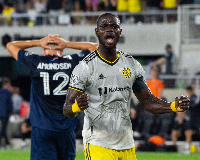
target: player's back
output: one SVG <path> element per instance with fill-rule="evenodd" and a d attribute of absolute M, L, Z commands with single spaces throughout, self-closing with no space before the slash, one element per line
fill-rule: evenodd
<path fill-rule="evenodd" d="M 67 88 L 68 88 L 69 77 L 70 77 L 73 69 L 79 62 L 80 58 L 77 53 L 71 56 L 64 57 L 52 56 L 40 56 L 27 51 L 21 50 L 18 57 L 19 59 L 19 63 L 24 64 L 30 69 L 31 83 L 31 97 L 30 106 L 31 104 L 30 117 L 32 126 L 39 127 L 45 129 L 59 131 L 57 130 L 62 130 L 66 128 L 73 127 L 74 129 L 76 123 L 72 122 L 75 120 L 66 118 L 63 114 L 63 105 L 65 101 Z"/>

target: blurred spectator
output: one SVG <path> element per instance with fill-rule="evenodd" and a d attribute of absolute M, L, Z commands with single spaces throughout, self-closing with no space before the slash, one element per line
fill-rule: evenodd
<path fill-rule="evenodd" d="M 4 16 L 3 20 L 4 24 L 11 25 L 12 25 L 12 20 L 11 16 L 14 11 L 14 9 L 12 5 L 8 3 L 4 3 L 3 6 L 2 15 Z"/>
<path fill-rule="evenodd" d="M 142 133 L 143 138 L 147 139 L 148 138 L 154 134 L 157 134 L 157 127 L 159 120 L 159 116 L 155 114 L 150 113 L 144 110 L 142 115 L 144 120 L 143 122 L 143 126 Z M 157 68 L 153 66 L 151 68 L 150 75 L 150 79 L 149 79 L 146 81 L 149 88 L 153 95 L 157 97 L 157 98 L 161 98 L 162 96 L 162 94 L 164 87 L 163 81 L 158 78 L 158 68 Z"/>
<path fill-rule="evenodd" d="M 21 128 L 21 136 L 23 141 L 22 144 L 21 148 L 25 148 L 29 146 L 28 145 L 26 141 L 24 141 L 28 138 L 31 138 L 31 134 L 32 128 L 30 121 L 30 120 L 31 119 L 27 118 L 23 121 L 25 122 L 22 122 L 21 126 L 20 130 Z"/>
<path fill-rule="evenodd" d="M 161 19 L 162 18 L 158 15 L 157 14 L 159 10 L 160 12 L 160 1 L 162 0 L 147 0 L 146 3 L 147 7 L 146 5 L 146 11 L 150 12 L 152 15 L 146 15 L 145 18 L 145 22 L 150 23 L 155 23 L 160 21 Z"/>
<path fill-rule="evenodd" d="M 10 143 L 7 136 L 7 128 L 9 120 L 9 116 L 11 115 L 12 111 L 12 99 L 11 86 L 11 82 L 9 78 L 4 78 L 2 81 L 2 88 L 0 90 L 0 119 L 1 123 L 0 140 L 0 147 L 2 147 L 1 141 L 3 137 L 5 139 L 5 143 L 7 148 L 10 148 Z"/>
<path fill-rule="evenodd" d="M 160 4 L 160 8 L 165 10 L 172 11 L 172 10 L 176 10 L 181 0 L 161 0 Z M 177 19 L 177 15 L 176 14 L 172 15 L 174 14 L 169 14 L 167 18 L 168 18 L 168 22 L 171 23 L 175 23 Z"/>
<path fill-rule="evenodd" d="M 118 0 L 117 3 L 117 11 L 127 11 L 135 13 L 136 12 L 140 12 L 142 10 L 141 1 L 139 0 Z"/>
<path fill-rule="evenodd" d="M 134 13 L 140 12 L 142 9 L 141 0 L 118 0 L 117 3 L 117 11 L 123 12 L 123 11 L 127 12 L 126 11 Z M 142 21 L 142 16 L 140 15 L 136 15 L 127 17 L 128 18 L 127 23 L 141 23 Z"/>
<path fill-rule="evenodd" d="M 94 12 L 98 11 L 98 6 L 100 2 L 98 1 L 100 0 L 85 0 L 86 10 L 87 12 L 94 11 Z"/>
<path fill-rule="evenodd" d="M 14 7 L 14 12 L 12 14 L 13 21 L 14 25 L 20 25 L 18 26 L 25 25 L 25 20 L 24 19 L 26 18 L 20 17 L 17 15 L 20 14 L 24 12 L 21 8 L 20 10 L 19 4 L 15 4 Z"/>
<path fill-rule="evenodd" d="M 30 26 L 34 26 L 36 21 L 37 15 L 38 14 L 36 9 L 34 7 L 33 1 L 31 0 L 25 0 L 26 11 L 24 12 L 26 12 L 28 16 L 28 20 L 27 25 Z"/>
<path fill-rule="evenodd" d="M 13 106 L 13 112 L 11 113 L 19 115 L 19 112 L 21 107 L 21 103 L 23 99 L 21 95 L 20 94 L 20 90 L 19 86 L 13 86 L 13 94 L 12 98 Z"/>
<path fill-rule="evenodd" d="M 39 16 L 40 14 L 48 12 L 47 11 L 47 0 L 34 0 L 34 8 L 35 8 L 38 15 L 37 18 L 36 19 L 36 25 L 42 25 L 43 23 L 43 17 L 41 16 Z"/>
<path fill-rule="evenodd" d="M 48 12 L 50 17 L 49 20 L 51 25 L 59 24 L 58 23 L 58 19 L 57 19 L 59 15 L 61 15 L 65 13 L 65 7 L 66 3 L 65 5 L 65 0 L 48 0 L 47 7 Z"/>
<path fill-rule="evenodd" d="M 179 4 L 181 0 L 161 0 L 160 5 L 161 8 L 166 9 L 176 9 Z"/>
<path fill-rule="evenodd" d="M 132 124 L 133 133 L 134 139 L 140 139 L 141 137 L 142 119 L 142 117 L 141 113 L 142 107 L 138 104 L 137 106 L 134 102 L 132 98 L 131 100 L 130 111 L 130 116 Z"/>
<path fill-rule="evenodd" d="M 200 137 L 200 109 L 200 95 L 196 94 L 192 86 L 187 86 L 186 89 L 186 91 L 190 99 L 190 106 L 188 111 L 187 112 L 190 118 L 190 126 L 193 131 L 193 135 L 198 135 L 194 137 Z"/>
<path fill-rule="evenodd" d="M 117 3 L 119 1 L 115 0 L 104 0 L 104 5 L 105 9 L 104 7 L 105 11 L 116 11 Z"/>
<path fill-rule="evenodd" d="M 166 55 L 158 59 L 149 65 L 152 67 L 157 67 L 159 73 L 163 72 L 162 71 L 163 65 L 166 64 L 166 66 L 165 73 L 167 74 L 171 74 L 173 73 L 172 66 L 173 68 L 173 63 L 172 63 L 174 56 L 173 50 L 171 44 L 167 44 L 165 48 L 166 50 Z"/>
<path fill-rule="evenodd" d="M 37 13 L 46 13 L 47 9 L 47 0 L 34 0 L 34 8 L 36 9 Z"/>
<path fill-rule="evenodd" d="M 13 133 L 12 137 L 15 138 L 22 138 L 22 143 L 21 147 L 22 149 L 28 147 L 28 145 L 26 141 L 27 138 L 31 138 L 31 134 L 32 128 L 29 117 L 30 105 L 30 103 L 25 101 L 23 101 L 22 104 L 22 106 L 20 110 L 20 117 L 25 119 L 23 120 L 22 124 L 21 122 L 19 128 Z"/>
<path fill-rule="evenodd" d="M 72 12 L 81 12 L 85 11 L 85 1 L 83 0 L 84 1 L 79 0 L 75 0 L 74 5 L 74 11 Z M 80 24 L 79 25 L 83 23 L 82 18 L 81 16 L 76 16 L 72 17 L 72 23 L 76 25 L 76 24 Z"/>
<path fill-rule="evenodd" d="M 163 88 L 164 90 L 164 84 L 162 80 L 158 78 L 159 74 L 158 69 L 156 67 L 152 67 L 150 73 L 150 77 L 151 77 L 150 79 L 146 81 L 148 86 L 150 89 L 153 95 L 157 97 L 158 98 L 162 98 Z"/>
<path fill-rule="evenodd" d="M 183 151 L 181 152 L 188 153 L 189 155 L 190 151 L 190 146 L 192 139 L 192 131 L 190 127 L 189 117 L 187 116 L 185 112 L 177 112 L 176 115 L 172 128 L 171 138 L 174 146 L 176 146 L 176 142 L 179 140 L 185 140 L 185 147 Z"/>
<path fill-rule="evenodd" d="M 170 44 L 167 44 L 166 47 L 166 51 L 167 53 L 165 57 L 166 65 L 166 74 L 172 74 L 173 73 L 172 68 L 172 64 L 173 66 L 172 61 L 174 55 L 172 47 Z"/>
<path fill-rule="evenodd" d="M 165 138 L 166 139 L 170 139 L 170 129 L 172 122 L 173 114 L 166 114 L 156 115 L 143 110 L 143 113 L 141 114 L 143 118 L 143 122 L 142 137 L 144 138 L 148 138 L 153 135 L 155 135 L 155 134 Z M 158 69 L 156 66 L 152 66 L 151 68 L 150 75 L 150 79 L 149 79 L 146 81 L 148 86 L 150 90 L 154 96 L 161 99 L 166 100 L 163 96 L 164 83 L 163 82 L 160 78 L 159 80 L 159 74 Z"/>

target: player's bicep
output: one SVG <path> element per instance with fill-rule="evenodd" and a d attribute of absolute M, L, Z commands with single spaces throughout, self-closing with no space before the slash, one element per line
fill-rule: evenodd
<path fill-rule="evenodd" d="M 18 60 L 18 53 L 20 49 L 19 47 L 15 46 L 13 42 L 9 42 L 9 44 L 8 42 L 6 46 L 8 51 L 12 56 L 14 58 L 17 60 Z"/>
<path fill-rule="evenodd" d="M 136 79 L 132 87 L 134 93 L 137 93 L 144 89 L 148 89 L 148 88 L 147 84 L 146 84 L 144 79 L 142 75 L 141 77 L 136 78 Z"/>

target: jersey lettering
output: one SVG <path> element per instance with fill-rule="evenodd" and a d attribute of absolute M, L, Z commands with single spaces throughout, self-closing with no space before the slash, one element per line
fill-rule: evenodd
<path fill-rule="evenodd" d="M 60 76 L 61 78 L 62 76 L 63 80 L 53 91 L 53 95 L 65 95 L 67 92 L 67 90 L 63 90 L 64 87 L 68 84 L 69 80 L 69 76 L 63 72 L 58 72 L 53 75 L 53 80 L 58 80 Z M 40 77 L 43 77 L 43 83 L 44 91 L 44 95 L 50 95 L 50 86 L 49 73 L 47 72 L 40 72 Z"/>

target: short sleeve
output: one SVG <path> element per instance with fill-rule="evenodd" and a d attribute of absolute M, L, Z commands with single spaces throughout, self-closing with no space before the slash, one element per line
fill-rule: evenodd
<path fill-rule="evenodd" d="M 24 65 L 28 67 L 30 69 L 37 65 L 39 60 L 39 55 L 37 55 L 32 52 L 31 52 L 24 50 L 20 50 L 18 53 L 18 62 L 20 65 Z"/>
<path fill-rule="evenodd" d="M 140 63 L 136 60 L 135 61 L 135 66 L 134 66 L 136 78 L 140 77 L 144 77 L 144 74 L 145 72 L 143 68 Z"/>
<path fill-rule="evenodd" d="M 82 91 L 84 90 L 88 82 L 88 80 L 90 76 L 89 72 L 89 68 L 87 64 L 83 61 L 79 63 L 74 69 L 71 76 L 70 81 L 69 88 L 76 89 Z"/>

